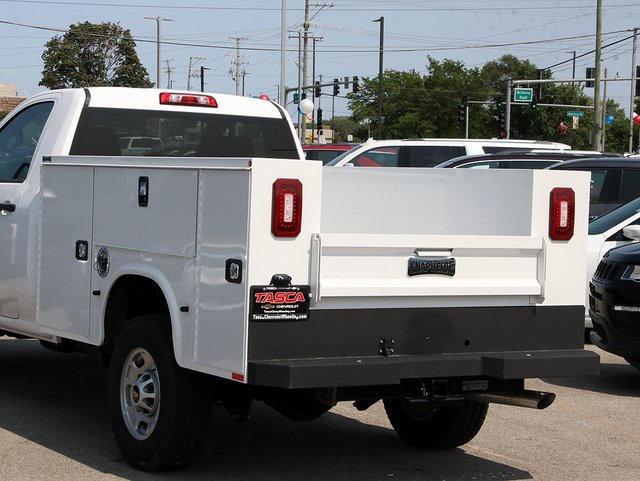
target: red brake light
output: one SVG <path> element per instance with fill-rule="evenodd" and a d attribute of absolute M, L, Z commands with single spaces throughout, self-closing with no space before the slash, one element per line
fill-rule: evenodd
<path fill-rule="evenodd" d="M 297 179 L 277 179 L 273 185 L 272 216 L 272 234 L 276 237 L 296 237 L 300 234 L 301 228 L 302 204 L 302 183 Z"/>
<path fill-rule="evenodd" d="M 188 93 L 182 93 L 162 92 L 160 95 L 160 104 L 167 105 L 179 105 L 196 106 L 217 108 L 218 106 L 217 102 L 214 97 L 207 95 Z"/>
<path fill-rule="evenodd" d="M 550 198 L 549 236 L 552 240 L 567 241 L 573 237 L 574 232 L 575 210 L 575 192 L 570 188 L 555 188 L 551 191 Z"/>

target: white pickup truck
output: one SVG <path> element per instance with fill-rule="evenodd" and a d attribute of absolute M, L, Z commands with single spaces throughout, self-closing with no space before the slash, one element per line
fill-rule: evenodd
<path fill-rule="evenodd" d="M 238 420 L 246 419 L 252 400 L 263 401 L 291 420 L 308 420 L 321 416 L 339 401 L 351 400 L 362 411 L 382 399 L 396 433 L 407 443 L 428 448 L 451 448 L 465 443 L 477 435 L 491 402 L 542 408 L 553 402 L 553 394 L 525 390 L 525 378 L 596 374 L 600 366 L 597 355 L 583 350 L 584 292 L 586 264 L 588 173 L 557 171 L 487 171 L 431 169 L 333 169 L 305 159 L 286 112 L 273 102 L 232 96 L 135 89 L 91 88 L 52 91 L 29 98 L 0 123 L 0 328 L 5 335 L 38 339 L 51 350 L 98 352 L 109 367 L 110 408 L 116 439 L 129 463 L 146 471 L 185 465 L 198 450 L 208 430 L 213 403 L 221 404 Z M 135 137 L 161 139 L 143 153 L 128 157 L 123 141 Z"/>

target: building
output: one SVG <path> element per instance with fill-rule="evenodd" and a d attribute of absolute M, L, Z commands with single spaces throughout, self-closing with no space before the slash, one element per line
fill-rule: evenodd
<path fill-rule="evenodd" d="M 0 97 L 17 97 L 17 91 L 16 84 L 14 83 L 0 83 Z"/>
<path fill-rule="evenodd" d="M 17 95 L 17 89 L 15 83 L 0 83 L 0 117 L 12 110 L 23 101 L 27 97 L 21 97 Z"/>

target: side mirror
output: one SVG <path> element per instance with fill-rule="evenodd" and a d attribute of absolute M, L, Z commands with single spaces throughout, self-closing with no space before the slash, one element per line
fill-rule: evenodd
<path fill-rule="evenodd" d="M 640 241 L 640 225 L 630 225 L 628 226 L 623 228 L 623 236 L 634 241 Z"/>

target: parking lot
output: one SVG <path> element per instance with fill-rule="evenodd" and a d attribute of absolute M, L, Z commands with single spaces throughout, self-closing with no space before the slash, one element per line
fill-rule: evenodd
<path fill-rule="evenodd" d="M 340 404 L 320 420 L 306 424 L 292 423 L 260 404 L 255 405 L 250 422 L 236 425 L 223 413 L 217 414 L 203 456 L 186 471 L 150 475 L 135 471 L 124 462 L 112 437 L 108 416 L 105 383 L 106 371 L 82 355 L 64 355 L 46 351 L 36 341 L 1 338 L 0 343 L 0 480 L 127 480 L 169 479 L 173 480 L 222 479 L 262 480 L 266 479 L 351 480 L 357 479 L 460 480 L 549 480 L 570 479 L 593 480 L 640 480 L 640 418 L 640 374 L 616 357 L 602 352 L 602 376 L 597 378 L 548 379 L 531 382 L 526 387 L 556 392 L 559 398 L 552 407 L 542 412 L 512 407 L 492 405 L 483 430 L 468 446 L 448 452 L 424 452 L 403 446 L 390 428 L 380 402 L 364 413 L 358 413 L 347 403 Z"/>

